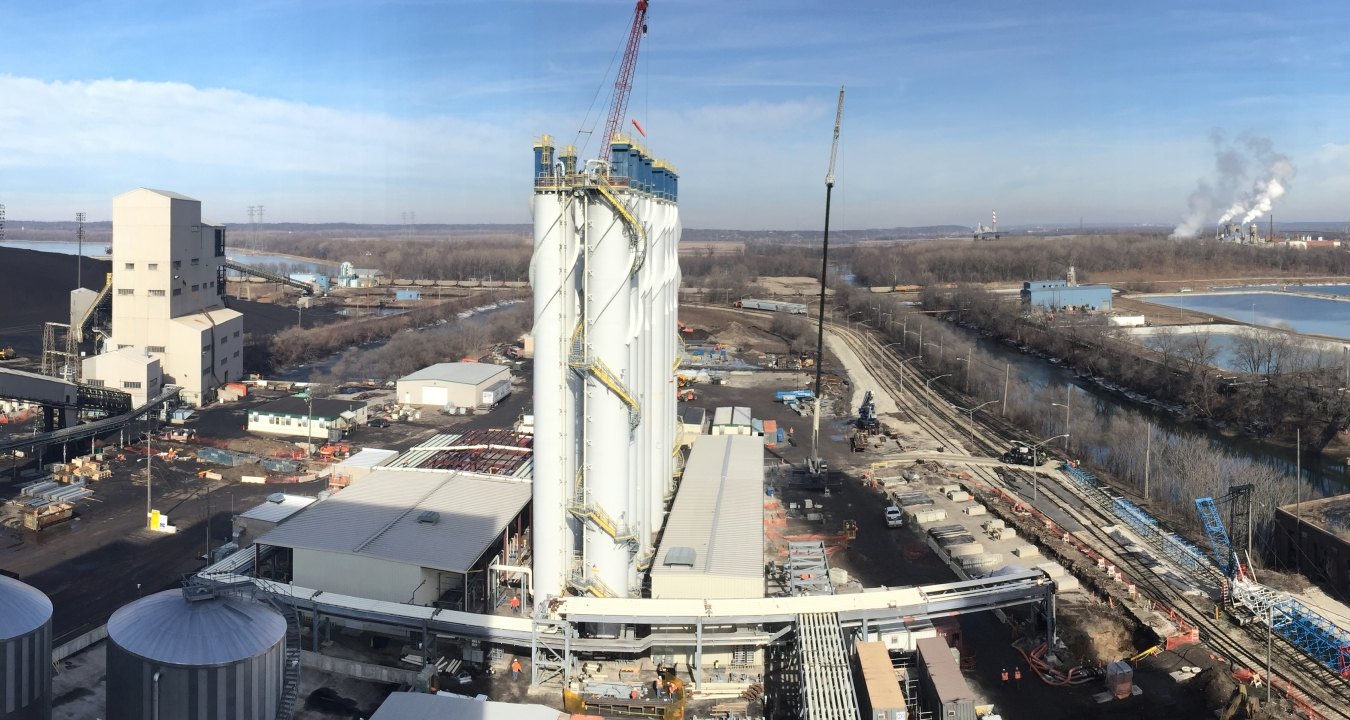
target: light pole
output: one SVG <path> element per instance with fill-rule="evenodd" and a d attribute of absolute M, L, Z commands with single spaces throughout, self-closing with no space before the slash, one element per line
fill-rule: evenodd
<path fill-rule="evenodd" d="M 912 356 L 914 357 L 907 358 L 901 361 L 899 374 L 900 378 L 900 383 L 899 385 L 900 393 L 903 394 L 904 388 L 904 366 L 909 362 L 921 358 L 921 356 Z"/>
<path fill-rule="evenodd" d="M 1068 452 L 1069 448 L 1069 443 L 1068 434 L 1071 430 L 1070 421 L 1071 401 L 1073 386 L 1071 383 L 1066 386 L 1066 402 L 1062 404 L 1051 402 L 1052 406 L 1064 407 L 1066 416 L 1064 429 L 1065 431 L 1065 451 Z"/>
<path fill-rule="evenodd" d="M 926 346 L 939 347 L 940 351 L 942 350 L 942 345 L 929 342 L 923 345 Z M 940 370 L 943 359 L 942 355 L 940 353 L 939 363 L 937 367 Z"/>
<path fill-rule="evenodd" d="M 990 400 L 975 406 L 972 408 L 966 408 L 958 406 L 952 406 L 961 411 L 967 413 L 969 418 L 968 423 L 968 431 L 971 436 L 972 440 L 974 440 L 973 424 L 973 416 L 976 411 L 988 405 L 998 402 L 998 400 Z"/>
<path fill-rule="evenodd" d="M 969 395 L 970 389 L 971 361 L 971 357 L 968 351 L 967 357 L 955 357 L 954 361 L 965 363 L 966 367 L 965 376 L 965 393 Z"/>
<path fill-rule="evenodd" d="M 921 331 L 919 332 L 905 330 L 905 335 L 906 349 L 907 347 L 907 338 L 909 335 L 913 335 L 917 336 L 919 344 L 919 351 L 922 356 L 922 336 Z"/>
<path fill-rule="evenodd" d="M 1070 434 L 1066 434 L 1054 436 L 1032 446 L 1031 448 L 1032 460 L 1034 461 L 1038 458 L 1037 450 L 1046 444 L 1061 437 L 1066 439 L 1066 444 Z M 1038 474 L 1033 472 L 1033 504 L 1038 500 Z"/>
<path fill-rule="evenodd" d="M 949 374 L 943 374 L 925 381 L 925 397 L 926 409 L 931 409 L 931 384 L 935 381 L 952 376 Z"/>

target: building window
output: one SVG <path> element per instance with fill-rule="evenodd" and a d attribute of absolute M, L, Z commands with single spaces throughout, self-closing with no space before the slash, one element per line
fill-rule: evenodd
<path fill-rule="evenodd" d="M 149 263 L 148 266 L 148 270 L 149 270 L 153 271 L 158 270 L 158 263 Z"/>
<path fill-rule="evenodd" d="M 134 294 L 134 289 L 128 288 L 118 288 L 118 295 L 123 296 L 129 296 Z"/>
<path fill-rule="evenodd" d="M 197 258 L 192 258 L 191 261 L 191 266 L 198 266 L 199 264 L 199 259 Z"/>
<path fill-rule="evenodd" d="M 99 387 L 105 387 L 105 381 L 100 379 L 87 379 L 83 382 L 92 386 Z"/>
<path fill-rule="evenodd" d="M 152 289 L 148 291 L 149 296 L 156 297 L 164 297 L 166 294 L 165 290 L 161 289 Z"/>
<path fill-rule="evenodd" d="M 139 381 L 123 381 L 122 386 L 126 389 L 139 389 L 142 387 L 142 383 Z"/>
<path fill-rule="evenodd" d="M 224 345 L 228 342 L 229 338 L 228 334 L 227 336 L 223 336 L 220 340 L 220 344 Z"/>
<path fill-rule="evenodd" d="M 235 350 L 232 356 L 236 358 L 240 356 L 241 352 L 239 350 Z"/>
<path fill-rule="evenodd" d="M 147 351 L 151 352 L 160 353 L 164 353 L 166 349 L 165 346 L 147 346 Z"/>
<path fill-rule="evenodd" d="M 172 263 L 172 268 L 177 269 L 181 268 L 181 260 L 173 260 Z"/>
<path fill-rule="evenodd" d="M 198 292 L 200 287 L 199 284 L 193 284 L 191 287 L 191 291 L 194 292 Z"/>
<path fill-rule="evenodd" d="M 119 344 L 117 347 L 119 350 L 124 348 L 131 347 L 130 345 L 126 344 Z"/>
<path fill-rule="evenodd" d="M 124 269 L 127 270 L 133 270 L 135 269 L 135 265 L 133 262 L 129 262 L 124 264 Z"/>
<path fill-rule="evenodd" d="M 220 361 L 220 365 L 223 366 L 227 365 L 228 361 L 228 358 L 222 358 Z"/>
<path fill-rule="evenodd" d="M 241 333 L 238 329 L 233 332 L 233 336 L 236 338 L 240 337 Z"/>
<path fill-rule="evenodd" d="M 175 296 L 181 296 L 183 290 L 179 287 L 175 287 L 172 291 L 172 295 Z"/>

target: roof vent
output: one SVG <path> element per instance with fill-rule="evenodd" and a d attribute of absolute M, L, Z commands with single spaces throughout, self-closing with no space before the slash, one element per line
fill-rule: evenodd
<path fill-rule="evenodd" d="M 664 560 L 663 565 L 667 567 L 684 567 L 693 568 L 696 558 L 696 552 L 693 548 L 681 546 L 677 546 L 669 549 Z"/>
<path fill-rule="evenodd" d="M 280 492 L 276 493 L 273 493 L 267 496 L 266 500 L 271 503 L 282 504 L 285 500 L 285 494 Z"/>
<path fill-rule="evenodd" d="M 423 511 L 418 517 L 418 523 L 427 524 L 438 524 L 440 520 L 440 514 L 435 511 Z"/>

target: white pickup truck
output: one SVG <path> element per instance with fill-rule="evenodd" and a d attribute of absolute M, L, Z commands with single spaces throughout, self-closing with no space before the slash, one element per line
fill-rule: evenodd
<path fill-rule="evenodd" d="M 903 526 L 904 522 L 904 518 L 900 508 L 893 506 L 889 506 L 885 508 L 885 517 L 888 528 L 894 528 Z"/>

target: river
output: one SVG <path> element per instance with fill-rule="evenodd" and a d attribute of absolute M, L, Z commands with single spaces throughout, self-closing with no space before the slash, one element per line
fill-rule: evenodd
<path fill-rule="evenodd" d="M 291 272 L 336 274 L 339 264 L 317 259 L 227 248 L 227 257 L 231 260 L 247 265 L 265 269 L 285 268 Z M 6 240 L 3 247 L 8 247 L 71 255 L 80 254 L 81 248 L 79 243 L 72 241 L 30 241 Z M 82 249 L 84 257 L 99 258 L 107 258 L 107 244 L 99 242 L 85 242 Z"/>
<path fill-rule="evenodd" d="M 1296 456 L 1294 449 L 1268 444 L 1243 436 L 1231 436 L 1204 426 L 1180 421 L 1170 413 L 1130 401 L 1090 383 L 1083 382 L 1070 370 L 1033 355 L 1020 352 L 1001 343 L 981 335 L 976 331 L 950 324 L 950 329 L 960 332 L 996 361 L 1010 363 L 1014 374 L 1037 387 L 1073 385 L 1077 396 L 1088 395 L 1096 401 L 1097 412 L 1107 414 L 1121 413 L 1145 418 L 1159 427 L 1175 433 L 1203 436 L 1234 455 L 1267 463 L 1283 469 L 1290 475 L 1295 474 Z M 1305 452 L 1301 460 L 1304 477 L 1309 486 L 1328 494 L 1350 492 L 1350 476 L 1343 461 Z"/>

